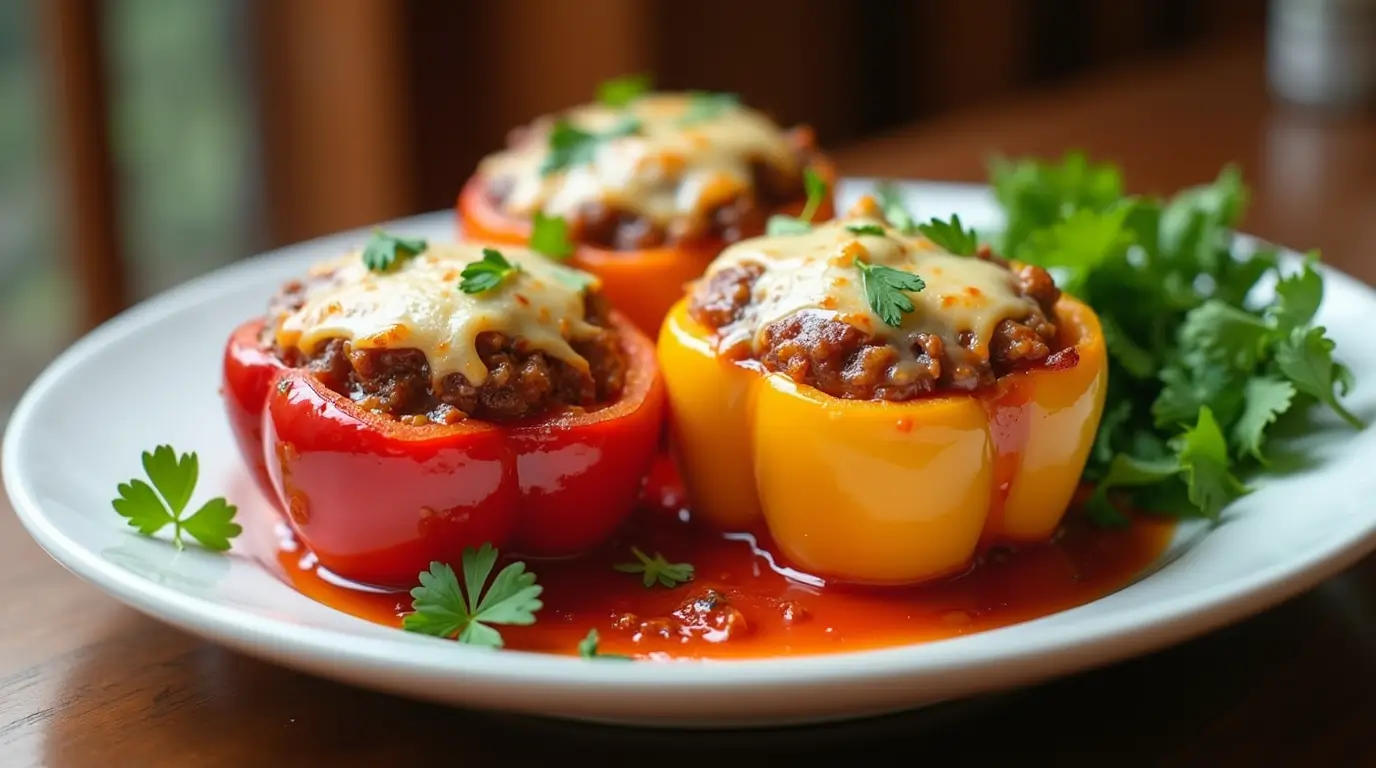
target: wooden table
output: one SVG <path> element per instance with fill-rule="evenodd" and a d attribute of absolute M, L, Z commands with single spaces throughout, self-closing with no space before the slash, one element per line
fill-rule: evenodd
<path fill-rule="evenodd" d="M 625 731 L 445 709 L 336 685 L 246 659 L 145 618 L 74 578 L 43 555 L 5 508 L 0 510 L 0 766 L 113 766 L 418 765 L 427 762 L 467 765 L 551 764 L 571 758 L 651 765 L 708 764 L 726 758 L 826 758 L 829 762 L 894 748 L 916 764 L 947 751 L 966 760 L 1015 751 L 1068 764 L 1116 764 L 1201 765 L 1376 765 L 1376 557 L 1367 560 L 1309 593 L 1239 625 L 1162 653 L 1023 691 L 850 725 L 747 734 L 687 734 Z M 1207 52 L 940 119 L 837 153 L 846 173 L 978 180 L 986 152 L 1055 154 L 1072 145 L 1123 165 L 1133 191 L 1165 192 L 1210 178 L 1225 161 L 1239 161 L 1256 190 L 1248 229 L 1298 248 L 1321 247 L 1330 262 L 1376 283 L 1376 119 L 1318 117 L 1278 108 L 1267 99 L 1258 49 L 1245 47 Z"/>

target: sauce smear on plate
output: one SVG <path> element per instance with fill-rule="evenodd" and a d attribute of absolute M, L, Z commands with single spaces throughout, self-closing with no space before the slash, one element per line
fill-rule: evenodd
<path fill-rule="evenodd" d="M 1039 618 L 1098 599 L 1131 583 L 1163 553 L 1175 531 L 1172 522 L 1135 516 L 1130 527 L 1114 531 L 1096 527 L 1072 509 L 1060 534 L 1050 544 L 988 550 L 977 565 L 958 577 L 914 587 L 878 589 L 831 583 L 793 571 L 773 556 L 767 534 L 718 534 L 693 525 L 688 512 L 679 510 L 673 482 L 662 484 L 655 503 L 641 510 L 614 543 L 587 556 L 566 560 L 524 559 L 543 587 L 543 607 L 534 626 L 498 626 L 508 649 L 577 655 L 579 642 L 594 628 L 600 633 L 600 652 L 650 658 L 750 658 L 842 652 L 891 647 L 959 636 Z M 274 560 L 279 574 L 303 594 L 339 610 L 378 623 L 400 627 L 401 617 L 412 610 L 409 593 L 351 585 L 318 568 L 312 555 L 286 533 L 279 538 Z M 616 564 L 636 562 L 632 545 L 648 555 L 694 566 L 694 579 L 673 588 L 643 586 L 641 574 L 616 571 Z"/>

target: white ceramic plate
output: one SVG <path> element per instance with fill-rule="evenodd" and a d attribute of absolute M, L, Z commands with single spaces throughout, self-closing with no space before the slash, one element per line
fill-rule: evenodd
<path fill-rule="evenodd" d="M 1106 598 L 1045 618 L 966 637 L 880 651 L 758 661 L 612 664 L 511 651 L 492 652 L 385 628 L 332 610 L 299 594 L 248 557 L 215 555 L 193 547 L 178 554 L 167 543 L 134 535 L 109 507 L 116 484 L 139 474 L 139 452 L 162 442 L 199 453 L 203 472 L 196 496 L 227 495 L 248 515 L 268 502 L 247 482 L 217 395 L 222 346 L 231 328 L 262 310 L 271 291 L 318 258 L 332 256 L 367 237 L 356 231 L 309 242 L 209 274 L 120 315 L 72 347 L 35 382 L 15 413 L 4 443 L 3 474 L 14 508 L 33 537 L 60 563 L 125 603 L 155 617 L 251 655 L 348 683 L 451 704 L 646 725 L 759 725 L 854 717 L 907 708 L 1027 683 L 1124 659 L 1219 627 L 1294 595 L 1352 563 L 1376 545 L 1376 429 L 1358 433 L 1329 420 L 1291 447 L 1312 460 L 1304 470 L 1267 482 L 1228 511 L 1226 523 L 1216 528 L 1184 527 L 1153 573 Z M 1365 325 L 1376 315 L 1376 291 L 1330 270 L 1321 316 L 1358 381 L 1349 406 L 1368 420 L 1376 409 L 1376 345 Z M 907 187 L 913 209 L 923 216 L 956 213 L 977 227 L 997 227 L 997 210 L 986 189 L 962 185 L 912 184 Z M 452 214 L 445 212 L 388 225 L 401 232 L 439 239 L 452 239 Z M 867 182 L 852 179 L 840 189 L 845 203 Z"/>

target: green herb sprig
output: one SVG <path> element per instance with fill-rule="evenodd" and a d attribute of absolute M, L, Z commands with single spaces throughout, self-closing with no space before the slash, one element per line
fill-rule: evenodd
<path fill-rule="evenodd" d="M 881 237 L 886 235 L 886 231 L 881 225 L 873 224 L 861 224 L 859 225 L 848 225 L 845 227 L 848 232 L 860 236 L 877 236 Z"/>
<path fill-rule="evenodd" d="M 597 91 L 597 100 L 603 105 L 614 108 L 624 108 L 651 90 L 653 86 L 653 77 L 647 73 L 636 73 L 610 79 L 599 84 Z"/>
<path fill-rule="evenodd" d="M 623 573 L 642 574 L 642 583 L 648 589 L 658 583 L 667 588 L 673 588 L 692 579 L 694 575 L 694 567 L 689 563 L 670 563 L 657 551 L 652 558 L 636 547 L 632 547 L 631 551 L 637 561 L 613 565 L 615 570 Z"/>
<path fill-rule="evenodd" d="M 242 527 L 233 521 L 238 509 L 223 498 L 212 498 L 190 515 L 184 514 L 198 481 L 198 456 L 194 453 L 177 454 L 171 446 L 159 445 L 153 452 L 142 452 L 142 464 L 151 485 L 137 478 L 118 485 L 118 497 L 111 502 L 116 512 L 141 534 L 151 536 L 169 525 L 173 526 L 173 543 L 179 550 L 184 548 L 184 536 L 189 535 L 207 549 L 214 551 L 227 551 L 230 547 L 230 541 L 242 532 Z"/>
<path fill-rule="evenodd" d="M 803 234 L 812 230 L 811 220 L 828 194 L 828 183 L 813 167 L 806 167 L 803 173 L 803 177 L 806 200 L 804 208 L 798 217 L 776 214 L 767 221 L 766 232 L 770 236 Z"/>
<path fill-rule="evenodd" d="M 376 227 L 361 256 L 362 262 L 370 271 L 383 272 L 391 269 L 402 260 L 416 256 L 425 251 L 427 247 L 427 240 L 420 238 L 410 238 L 394 235 Z"/>
<path fill-rule="evenodd" d="M 973 255 L 978 247 L 978 238 L 974 230 L 968 230 L 963 227 L 958 215 L 952 215 L 949 221 L 933 218 L 930 222 L 916 225 L 916 229 L 928 239 L 951 254 L 963 256 Z"/>
<path fill-rule="evenodd" d="M 598 147 L 604 142 L 641 133 L 642 125 L 638 119 L 627 115 L 611 128 L 599 133 L 590 132 L 574 126 L 566 120 L 557 120 L 550 132 L 548 140 L 548 152 L 540 167 L 541 175 L 548 175 L 571 167 L 590 163 L 595 156 Z"/>
<path fill-rule="evenodd" d="M 420 585 L 411 590 L 413 611 L 403 618 L 403 630 L 455 640 L 466 644 L 496 648 L 504 646 L 501 634 L 493 625 L 523 626 L 533 624 L 543 604 L 539 597 L 544 589 L 523 562 L 513 562 L 504 567 L 488 585 L 488 580 L 498 559 L 499 552 L 488 543 L 477 549 L 466 548 L 462 556 L 462 584 L 452 567 L 446 563 L 432 562 L 428 570 L 419 574 Z"/>
<path fill-rule="evenodd" d="M 599 647 L 600 638 L 597 629 L 591 629 L 588 633 L 580 642 L 578 648 L 581 658 L 617 661 L 633 661 L 632 657 L 619 654 L 608 654 L 600 652 Z"/>
<path fill-rule="evenodd" d="M 898 327 L 902 324 L 903 315 L 914 311 L 915 306 L 906 292 L 921 292 L 925 287 L 925 281 L 918 275 L 883 265 L 869 264 L 857 258 L 854 263 L 861 274 L 862 283 L 868 302 L 875 313 L 890 327 Z"/>
<path fill-rule="evenodd" d="M 1323 405 L 1355 429 L 1365 424 L 1340 401 L 1352 385 L 1351 371 L 1334 358 L 1334 343 L 1314 320 L 1324 291 L 1315 253 L 1296 271 L 1284 275 L 1275 249 L 1240 250 L 1235 246 L 1234 229 L 1245 209 L 1248 193 L 1236 168 L 1226 167 L 1214 180 L 1165 199 L 1124 195 L 1120 170 L 1071 152 L 1057 161 L 999 159 L 991 165 L 991 181 L 1007 222 L 998 250 L 1009 257 L 1048 268 L 1063 290 L 1087 302 L 1100 317 L 1111 361 L 1105 410 L 1084 476 L 1097 487 L 1087 509 L 1101 524 L 1120 525 L 1127 521 L 1113 499 L 1129 502 L 1136 508 L 1187 517 L 1218 519 L 1225 506 L 1251 490 L 1245 479 L 1269 467 L 1268 447 L 1278 424 Z M 1257 302 L 1257 288 L 1267 276 L 1279 277 L 1271 302 Z"/>
<path fill-rule="evenodd" d="M 520 266 L 507 260 L 499 250 L 484 247 L 482 259 L 466 265 L 460 274 L 459 290 L 468 294 L 477 294 L 492 290 L 500 285 L 509 277 L 521 271 Z"/>
<path fill-rule="evenodd" d="M 542 212 L 536 212 L 533 218 L 529 246 L 532 250 L 556 261 L 564 261 L 574 252 L 574 246 L 568 235 L 568 225 L 563 217 L 546 215 Z"/>

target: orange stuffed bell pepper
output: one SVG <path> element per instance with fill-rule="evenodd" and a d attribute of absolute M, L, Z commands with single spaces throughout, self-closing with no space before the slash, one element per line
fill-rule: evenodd
<path fill-rule="evenodd" d="M 349 580 L 382 585 L 408 585 L 434 560 L 457 563 L 465 548 L 486 544 L 524 556 L 572 556 L 597 546 L 613 534 L 632 511 L 661 440 L 664 392 L 652 342 L 601 300 L 594 278 L 520 249 L 439 246 L 378 233 L 367 249 L 316 266 L 307 280 L 290 282 L 273 300 L 266 320 L 252 320 L 231 336 L 226 355 L 224 394 L 232 426 L 249 465 L 280 506 L 290 526 L 326 569 Z"/>
<path fill-rule="evenodd" d="M 609 301 L 648 334 L 656 334 L 667 310 L 724 246 L 741 238 L 762 234 L 770 215 L 783 214 L 821 220 L 831 218 L 834 169 L 817 148 L 812 132 L 804 127 L 785 131 L 761 114 L 743 106 L 727 94 L 641 94 L 623 103 L 587 105 L 538 120 L 516 134 L 509 147 L 484 159 L 457 199 L 460 235 L 473 240 L 526 245 L 598 276 Z"/>
<path fill-rule="evenodd" d="M 1005 262 L 946 229 L 936 242 L 892 227 L 867 197 L 845 219 L 798 234 L 745 241 L 725 250 L 691 292 L 671 310 L 659 337 L 659 357 L 669 391 L 673 446 L 695 518 L 727 531 L 765 527 L 780 552 L 793 566 L 836 580 L 883 585 L 913 583 L 958 573 L 969 566 L 982 545 L 997 541 L 1044 541 L 1055 532 L 1080 480 L 1103 407 L 1107 374 L 1106 352 L 1097 317 L 1087 306 L 1059 292 L 1044 269 Z"/>

